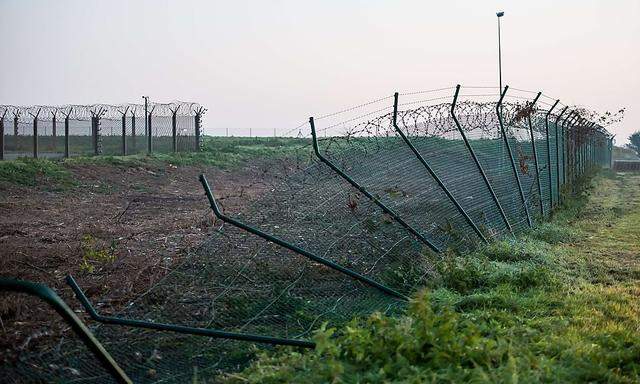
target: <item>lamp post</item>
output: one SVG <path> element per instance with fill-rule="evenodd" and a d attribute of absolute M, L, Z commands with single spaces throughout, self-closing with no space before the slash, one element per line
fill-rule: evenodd
<path fill-rule="evenodd" d="M 500 18 L 505 15 L 503 11 L 498 11 L 496 15 L 498 19 L 498 43 L 499 53 L 498 57 L 499 61 L 499 93 L 501 93 L 503 88 L 502 87 L 502 80 L 501 59 L 501 37 L 500 22 Z"/>

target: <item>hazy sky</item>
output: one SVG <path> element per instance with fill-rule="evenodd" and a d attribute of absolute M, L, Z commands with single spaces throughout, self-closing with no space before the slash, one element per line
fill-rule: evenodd
<path fill-rule="evenodd" d="M 250 126 L 255 134 L 272 134 L 274 128 L 283 133 L 312 115 L 326 113 L 398 91 L 406 91 L 462 85 L 497 85 L 496 10 L 503 10 L 503 82 L 519 88 L 542 91 L 569 104 L 580 104 L 601 111 L 627 107 L 625 123 L 611 128 L 620 141 L 640 126 L 640 0 L 561 0 L 500 1 L 458 0 L 418 1 L 347 0 L 231 1 L 59 1 L 0 0 L 0 104 L 76 104 L 138 102 L 144 93 L 156 101 L 186 100 L 200 102 L 208 108 L 205 123 L 206 134 L 224 134 L 227 127 L 234 135 L 247 134 Z"/>

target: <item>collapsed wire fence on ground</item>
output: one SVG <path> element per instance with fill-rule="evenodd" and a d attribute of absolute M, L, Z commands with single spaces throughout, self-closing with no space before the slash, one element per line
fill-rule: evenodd
<path fill-rule="evenodd" d="M 34 106 L 24 107 L 5 105 L 0 105 L 0 160 L 27 157 L 57 158 L 90 155 L 123 155 L 158 152 L 162 153 L 199 151 L 201 146 L 202 116 L 206 110 L 197 103 L 184 102 L 160 103 L 109 105 L 105 104 L 53 106 Z"/>
<path fill-rule="evenodd" d="M 201 179 L 217 221 L 209 239 L 150 289 L 120 311 L 116 317 L 105 318 L 94 312 L 96 336 L 135 382 L 181 382 L 213 378 L 217 373 L 242 368 L 257 352 L 248 346 L 252 341 L 264 349 L 274 345 L 313 347 L 312 332 L 321 326 L 338 327 L 354 317 L 377 311 L 389 314 L 401 313 L 410 295 L 437 278 L 437 264 L 449 248 L 467 252 L 482 243 L 511 236 L 547 219 L 584 174 L 611 164 L 611 138 L 604 128 L 587 119 L 581 112 L 539 93 L 520 90 L 461 86 L 449 88 L 397 94 L 313 119 L 288 133 L 300 145 L 277 159 L 265 161 L 264 172 L 269 191 L 238 212 L 227 212 L 215 198 L 216 180 Z M 75 370 L 64 378 L 98 382 L 105 380 L 92 374 L 90 358 L 75 343 L 65 343 L 63 347 L 39 353 L 39 364 L 29 363 L 29 354 L 9 369 L 14 378 L 26 369 L 47 378 L 61 375 L 50 369 L 44 357 Z M 101 302 L 100 294 L 85 300 L 81 288 L 70 278 L 70 285 L 89 313 L 93 313 L 90 301 Z"/>

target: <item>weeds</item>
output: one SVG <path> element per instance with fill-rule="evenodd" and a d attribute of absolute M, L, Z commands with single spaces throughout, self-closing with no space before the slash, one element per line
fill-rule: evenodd
<path fill-rule="evenodd" d="M 90 274 L 94 272 L 96 265 L 101 264 L 113 263 L 116 259 L 115 252 L 117 244 L 113 239 L 108 247 L 104 247 L 99 240 L 89 234 L 85 234 L 81 239 L 82 261 L 80 265 L 80 270 Z"/>

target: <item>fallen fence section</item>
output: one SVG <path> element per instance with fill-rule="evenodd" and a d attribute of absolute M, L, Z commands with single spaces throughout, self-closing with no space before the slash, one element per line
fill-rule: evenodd
<path fill-rule="evenodd" d="M 275 344 L 311 348 L 313 332 L 321 326 L 339 328 L 352 319 L 376 311 L 391 315 L 402 313 L 409 297 L 438 278 L 437 263 L 449 249 L 469 250 L 490 239 L 501 239 L 524 230 L 548 218 L 561 200 L 563 191 L 571 190 L 586 173 L 611 164 L 611 138 L 604 128 L 586 120 L 578 109 L 573 109 L 541 93 L 512 89 L 461 86 L 432 90 L 398 93 L 330 114 L 316 116 L 289 133 L 294 146 L 281 156 L 258 164 L 264 186 L 248 206 L 228 213 L 203 175 L 201 181 L 212 211 L 213 229 L 208 240 L 116 316 L 101 316 L 76 284 L 68 280 L 87 312 L 100 324 L 94 331 L 133 379 L 142 382 L 185 382 L 244 367 L 258 351 L 271 348 Z M 100 296 L 91 299 L 100 304 Z"/>
<path fill-rule="evenodd" d="M 45 302 L 56 311 L 59 316 L 67 323 L 94 357 L 101 365 L 104 370 L 118 383 L 133 383 L 91 332 L 62 299 L 51 289 L 44 285 L 22 280 L 0 278 L 0 291 L 19 293 L 34 296 Z M 37 378 L 39 375 L 48 374 L 54 380 L 58 379 L 57 375 L 63 375 L 72 378 L 79 375 L 81 373 L 74 368 L 59 366 L 48 362 L 41 365 L 33 365 L 29 368 L 22 368 L 33 371 L 27 375 L 34 374 Z M 12 374 L 9 372 L 5 372 L 3 380 L 12 378 Z M 41 372 L 32 372 L 40 368 Z M 2 371 L 6 368 L 2 366 Z"/>

